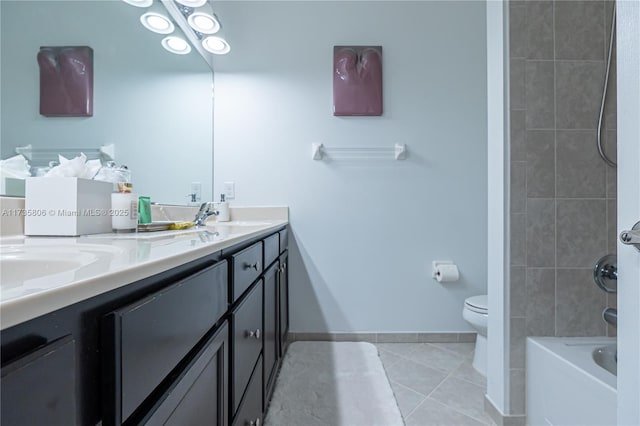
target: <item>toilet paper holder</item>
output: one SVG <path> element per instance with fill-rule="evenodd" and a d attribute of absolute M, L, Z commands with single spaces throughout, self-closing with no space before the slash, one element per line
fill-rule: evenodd
<path fill-rule="evenodd" d="M 432 278 L 437 281 L 441 281 L 438 278 L 439 271 L 439 267 L 445 265 L 451 265 L 456 266 L 454 262 L 452 261 L 442 261 L 438 260 L 436 261 L 432 261 Z M 458 276 L 457 275 L 457 269 L 456 271 L 456 276 L 452 279 L 456 281 L 457 281 Z M 448 281 L 450 280 L 445 280 Z"/>

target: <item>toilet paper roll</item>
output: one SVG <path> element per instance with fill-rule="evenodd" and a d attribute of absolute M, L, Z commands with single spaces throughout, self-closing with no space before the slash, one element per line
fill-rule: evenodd
<path fill-rule="evenodd" d="M 441 264 L 436 266 L 436 270 L 435 277 L 438 282 L 451 282 L 459 280 L 459 272 L 457 266 L 453 264 Z"/>

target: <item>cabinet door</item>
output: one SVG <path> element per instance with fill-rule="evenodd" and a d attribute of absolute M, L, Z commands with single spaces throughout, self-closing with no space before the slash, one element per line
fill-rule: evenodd
<path fill-rule="evenodd" d="M 283 356 L 286 349 L 287 339 L 287 335 L 289 328 L 289 297 L 288 262 L 288 253 L 286 250 L 280 258 L 280 269 L 278 282 L 279 312 L 279 322 L 278 326 L 279 332 L 279 341 L 278 343 L 280 356 Z"/>
<path fill-rule="evenodd" d="M 170 286 L 141 300 L 112 312 L 103 319 L 103 336 L 102 343 L 104 378 L 103 392 L 105 409 L 103 423 L 107 425 L 123 423 L 132 416 L 137 417 L 147 412 L 147 406 L 153 403 L 151 394 L 164 392 L 164 382 L 170 373 L 194 348 L 215 325 L 227 310 L 227 263 L 223 261 L 193 274 Z"/>
<path fill-rule="evenodd" d="M 66 336 L 51 343 L 2 367 L 1 374 L 1 422 L 2 426 L 19 425 L 76 425 L 75 342 L 71 336 Z"/>
<path fill-rule="evenodd" d="M 232 358 L 233 362 L 232 367 L 232 413 L 237 410 L 250 378 L 252 372 L 261 353 L 263 336 L 262 325 L 263 314 L 262 310 L 263 304 L 263 280 L 259 279 L 232 314 L 233 339 Z"/>
<path fill-rule="evenodd" d="M 277 286 L 279 269 L 278 263 L 276 263 L 264 274 L 264 323 L 263 327 L 264 333 L 263 351 L 264 369 L 264 387 L 265 405 L 268 400 L 274 383 L 277 361 L 279 353 L 278 338 L 278 314 L 277 310 L 278 300 Z"/>
<path fill-rule="evenodd" d="M 228 404 L 228 328 L 226 323 L 207 341 L 188 364 L 169 390 L 158 402 L 156 406 L 143 424 L 150 425 L 183 426 L 226 426 L 228 422 L 227 408 Z"/>
<path fill-rule="evenodd" d="M 263 418 L 262 417 L 263 412 L 262 405 L 262 378 L 263 372 L 261 359 L 256 365 L 245 393 L 244 397 L 233 421 L 233 426 L 261 426 Z"/>

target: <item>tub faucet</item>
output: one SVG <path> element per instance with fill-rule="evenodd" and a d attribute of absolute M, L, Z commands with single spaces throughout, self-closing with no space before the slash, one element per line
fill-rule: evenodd
<path fill-rule="evenodd" d="M 213 202 L 206 202 L 202 203 L 195 217 L 194 222 L 197 227 L 204 225 L 208 217 L 213 215 L 216 216 L 220 213 L 213 208 Z"/>
<path fill-rule="evenodd" d="M 617 327 L 617 309 L 611 308 L 606 308 L 602 313 L 603 320 L 609 324 L 615 327 Z"/>

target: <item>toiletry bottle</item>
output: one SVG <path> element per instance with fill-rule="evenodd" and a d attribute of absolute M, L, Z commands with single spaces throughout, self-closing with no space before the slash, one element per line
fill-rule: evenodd
<path fill-rule="evenodd" d="M 112 228 L 116 233 L 127 232 L 136 232 L 138 223 L 138 196 L 132 193 L 132 184 L 128 182 L 119 182 L 117 185 L 117 192 L 111 194 L 111 204 Z"/>
<path fill-rule="evenodd" d="M 217 209 L 219 213 L 216 217 L 216 221 L 219 222 L 226 222 L 230 220 L 229 205 L 229 204 L 225 199 L 225 195 L 221 193 L 220 200 L 220 201 L 217 206 Z"/>

